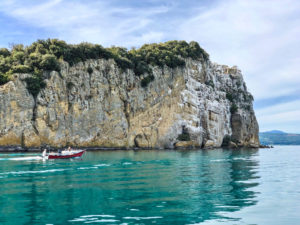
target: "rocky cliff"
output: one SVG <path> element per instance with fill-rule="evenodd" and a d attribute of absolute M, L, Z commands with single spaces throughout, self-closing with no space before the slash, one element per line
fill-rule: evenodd
<path fill-rule="evenodd" d="M 171 148 L 192 146 L 199 147 L 218 147 L 222 145 L 223 140 L 241 146 L 259 147 L 258 126 L 252 106 L 253 98 L 247 90 L 240 70 L 235 67 L 231 68 L 212 63 L 208 60 L 194 60 L 187 58 L 184 66 L 175 68 L 152 66 L 154 80 L 146 87 L 142 87 L 140 82 L 143 76 L 136 76 L 131 69 L 121 70 L 113 59 L 97 59 L 80 62 L 71 66 L 66 62 L 62 62 L 60 72 L 44 72 L 46 87 L 40 91 L 36 98 L 27 91 L 25 79 L 30 74 L 15 74 L 12 80 L 0 87 L 0 146 L 16 146 L 31 147 L 45 144 L 58 147 L 69 145 L 76 146 L 127 147 Z"/>

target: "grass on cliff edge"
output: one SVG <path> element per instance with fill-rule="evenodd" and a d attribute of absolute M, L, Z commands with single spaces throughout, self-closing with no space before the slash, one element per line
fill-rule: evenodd
<path fill-rule="evenodd" d="M 15 45 L 9 50 L 5 48 L 0 48 L 0 85 L 7 83 L 11 78 L 14 73 L 29 73 L 33 76 L 26 80 L 29 91 L 35 96 L 39 93 L 40 89 L 44 87 L 43 71 L 60 71 L 60 61 L 67 61 L 71 66 L 77 63 L 90 59 L 114 59 L 118 66 L 122 69 L 132 69 L 137 76 L 144 74 L 149 74 L 142 81 L 142 86 L 146 87 L 153 79 L 152 71 L 150 65 L 163 67 L 164 65 L 173 68 L 185 65 L 184 58 L 201 59 L 208 60 L 209 56 L 199 45 L 198 43 L 193 41 L 189 43 L 185 41 L 170 41 L 163 43 L 146 44 L 139 48 L 128 50 L 122 47 L 115 47 L 105 48 L 98 44 L 82 43 L 75 45 L 68 44 L 64 41 L 56 39 L 49 39 L 45 40 L 39 40 L 33 43 L 29 46 L 24 46 L 21 44 Z"/>

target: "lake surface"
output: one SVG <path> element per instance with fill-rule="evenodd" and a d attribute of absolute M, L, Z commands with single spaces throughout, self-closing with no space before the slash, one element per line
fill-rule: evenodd
<path fill-rule="evenodd" d="M 273 224 L 300 224 L 300 146 L 277 146 L 273 149 L 222 150 L 162 151 L 109 151 L 87 152 L 82 159 L 53 160 L 45 161 L 40 160 L 37 154 L 0 154 L 0 224 L 143 224 Z"/>

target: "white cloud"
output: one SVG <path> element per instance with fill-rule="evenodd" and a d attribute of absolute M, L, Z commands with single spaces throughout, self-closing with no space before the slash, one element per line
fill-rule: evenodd
<path fill-rule="evenodd" d="M 210 54 L 212 59 L 220 63 L 232 65 L 238 65 L 242 70 L 249 87 L 256 99 L 260 99 L 290 94 L 300 89 L 300 72 L 299 68 L 300 34 L 300 2 L 289 0 L 283 1 L 275 0 L 271 1 L 265 0 L 230 0 L 228 1 L 221 1 L 212 8 L 202 10 L 196 15 L 182 24 L 178 34 L 181 38 L 199 41 Z M 298 60 L 294 59 L 298 56 Z"/>
<path fill-rule="evenodd" d="M 300 115 L 300 111 L 299 107 L 300 105 L 300 100 L 295 100 L 297 101 L 293 101 L 272 106 L 261 109 L 256 110 L 256 115 L 258 119 L 259 125 L 263 128 L 262 131 L 277 129 L 282 129 L 286 131 L 291 132 L 299 133 Z"/>
<path fill-rule="evenodd" d="M 300 1 L 290 0 L 217 0 L 204 3 L 200 1 L 192 1 L 186 2 L 166 0 L 162 1 L 151 0 L 142 2 L 137 6 L 129 2 L 121 7 L 121 0 L 110 1 L 66 0 L 31 1 L 13 0 L 2 0 L 0 4 L 0 12 L 29 26 L 42 29 L 52 38 L 56 37 L 72 43 L 84 41 L 99 43 L 105 46 L 118 45 L 130 47 L 152 42 L 158 42 L 173 39 L 188 40 L 196 40 L 210 55 L 212 60 L 222 64 L 237 65 L 242 69 L 247 85 L 254 96 L 256 100 L 265 100 L 282 96 L 300 95 Z M 296 124 L 300 126 L 299 117 L 300 104 L 294 102 L 294 109 L 285 104 L 278 106 L 281 108 L 271 108 L 256 111 L 261 127 L 274 129 L 284 127 L 284 123 L 290 123 L 290 130 L 296 129 Z M 280 119 L 281 123 L 274 123 Z M 152 3 L 147 5 L 145 2 Z"/>
<path fill-rule="evenodd" d="M 265 100 L 275 98 L 281 96 L 300 96 L 300 28 L 300 1 L 286 0 L 287 1 L 273 0 L 230 0 L 228 1 L 220 1 L 211 8 L 200 9 L 198 13 L 191 18 L 182 23 L 178 32 L 178 38 L 190 40 L 196 40 L 210 53 L 211 59 L 217 62 L 232 65 L 237 65 L 242 69 L 248 88 L 253 94 L 256 100 Z M 273 129 L 281 129 L 293 132 L 300 132 L 300 102 L 294 102 L 290 104 L 283 104 L 264 110 L 256 110 L 257 117 L 262 130 Z"/>
<path fill-rule="evenodd" d="M 277 114 L 285 113 L 288 111 L 296 111 L 299 109 L 300 101 L 300 100 L 295 100 L 290 102 L 279 104 L 264 108 L 260 109 L 259 108 L 256 112 L 257 115 L 264 116 L 272 115 Z M 298 119 L 300 120 L 300 114 Z"/>
<path fill-rule="evenodd" d="M 167 12 L 168 8 L 161 6 L 138 9 L 127 7 L 120 8 L 116 6 L 112 6 L 107 3 L 99 1 L 98 2 L 90 1 L 86 2 L 80 1 L 68 1 L 64 0 L 44 1 L 43 3 L 27 5 L 24 1 L 12 0 L 10 1 L 4 1 L 0 3 L 0 10 L 7 15 L 18 19 L 29 25 L 42 28 L 48 31 L 51 37 L 55 36 L 69 42 L 76 43 L 84 41 L 100 43 L 107 46 L 120 44 L 127 46 L 136 45 L 140 45 L 144 42 L 155 41 L 164 35 L 160 32 L 144 29 L 152 23 L 155 15 Z"/>

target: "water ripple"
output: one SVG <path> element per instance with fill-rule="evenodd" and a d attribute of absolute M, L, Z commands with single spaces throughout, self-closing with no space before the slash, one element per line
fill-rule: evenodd
<path fill-rule="evenodd" d="M 221 150 L 223 149 L 192 151 L 118 151 L 87 152 L 82 160 L 59 160 L 47 161 L 37 160 L 39 155 L 4 155 L 0 154 L 0 177 L 1 181 L 0 210 L 0 224 L 91 224 L 95 223 L 110 224 L 262 224 L 294 224 L 300 220 L 299 215 L 300 206 L 298 201 L 300 194 L 298 186 L 300 178 L 300 148 L 287 147 L 280 150 L 272 149 L 267 151 L 261 150 Z"/>

